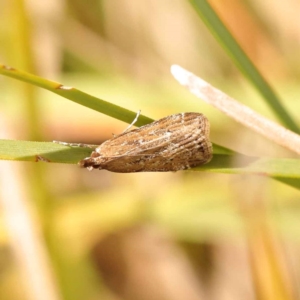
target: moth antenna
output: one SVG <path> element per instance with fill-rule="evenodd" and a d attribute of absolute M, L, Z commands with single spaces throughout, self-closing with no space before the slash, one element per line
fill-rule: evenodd
<path fill-rule="evenodd" d="M 133 121 L 122 133 L 124 133 L 130 129 L 137 121 L 139 116 L 140 116 L 141 110 L 138 110 L 137 114 L 134 120 Z"/>
<path fill-rule="evenodd" d="M 97 145 L 88 144 L 80 143 L 70 143 L 59 141 L 53 140 L 53 144 L 54 143 L 66 146 L 75 147 L 89 148 L 94 149 L 99 146 Z"/>

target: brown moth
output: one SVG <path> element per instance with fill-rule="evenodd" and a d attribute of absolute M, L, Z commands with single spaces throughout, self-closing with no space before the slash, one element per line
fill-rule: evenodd
<path fill-rule="evenodd" d="M 139 172 L 160 172 L 184 170 L 204 164 L 210 161 L 212 157 L 212 145 L 209 139 L 210 123 L 204 115 L 199 113 L 190 112 L 171 115 L 136 129 L 122 133 L 103 143 L 95 149 L 90 156 L 80 161 L 79 165 L 89 170 L 96 169 L 105 169 L 114 172 L 124 173 Z"/>

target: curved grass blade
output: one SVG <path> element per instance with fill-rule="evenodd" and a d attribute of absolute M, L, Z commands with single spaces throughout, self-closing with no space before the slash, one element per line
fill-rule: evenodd
<path fill-rule="evenodd" d="M 34 85 L 48 90 L 54 93 L 70 100 L 77 103 L 90 108 L 107 115 L 130 124 L 136 117 L 136 113 L 98 98 L 85 93 L 72 87 L 65 86 L 59 83 L 42 78 L 38 76 L 3 65 L 0 64 L 0 74 L 7 76 L 26 82 L 30 83 Z M 140 126 L 153 122 L 152 119 L 142 115 L 140 115 L 135 125 Z"/>
<path fill-rule="evenodd" d="M 232 59 L 241 72 L 245 75 L 254 86 L 262 95 L 279 120 L 287 127 L 295 132 L 300 133 L 300 129 L 280 101 L 278 97 L 270 86 L 262 76 L 254 65 L 239 45 L 223 23 L 210 5 L 207 0 L 190 0 L 195 10 L 205 24 L 222 46 L 227 53 Z"/>
<path fill-rule="evenodd" d="M 263 158 L 251 157 L 243 155 L 234 155 L 228 150 L 219 146 L 215 146 L 213 159 L 209 163 L 196 168 L 191 169 L 191 171 L 204 171 L 220 173 L 235 174 L 253 174 L 271 177 L 294 187 L 300 189 L 300 160 L 294 159 L 268 158 Z M 20 161 L 43 162 L 76 164 L 85 157 L 90 156 L 92 149 L 79 147 L 70 147 L 59 144 L 47 142 L 15 141 L 17 140 L 0 140 L 0 159 Z"/>

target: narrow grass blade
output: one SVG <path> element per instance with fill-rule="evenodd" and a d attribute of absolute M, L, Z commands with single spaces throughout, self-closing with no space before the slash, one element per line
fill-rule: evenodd
<path fill-rule="evenodd" d="M 3 65 L 0 64 L 0 74 L 7 76 L 26 82 L 30 83 L 34 85 L 48 90 L 54 93 L 70 100 L 77 103 L 90 108 L 107 115 L 130 124 L 136 117 L 136 113 L 95 97 L 85 93 L 72 87 L 65 86 L 59 83 L 45 79 L 29 73 L 18 70 L 14 68 Z M 141 126 L 152 122 L 152 119 L 142 115 L 140 115 L 135 125 L 137 126 Z"/>
<path fill-rule="evenodd" d="M 239 174 L 254 174 L 268 176 L 300 189 L 300 160 L 294 159 L 266 158 L 259 158 L 242 155 L 232 155 L 230 151 L 219 146 L 215 145 L 214 150 L 214 156 L 211 162 L 200 167 L 191 169 L 191 171 L 205 171 L 218 173 Z M 15 141 L 17 140 L 0 140 L 0 159 L 21 161 L 42 162 L 77 164 L 83 158 L 90 156 L 92 149 L 88 148 L 66 146 L 59 144 L 47 142 Z"/>
<path fill-rule="evenodd" d="M 300 133 L 299 127 L 292 118 L 280 101 L 278 97 L 273 90 L 260 73 L 239 45 L 223 23 L 210 5 L 207 0 L 190 0 L 195 10 L 205 24 L 218 41 L 240 70 L 249 80 L 264 98 L 279 120 L 287 127 L 295 132 Z"/>

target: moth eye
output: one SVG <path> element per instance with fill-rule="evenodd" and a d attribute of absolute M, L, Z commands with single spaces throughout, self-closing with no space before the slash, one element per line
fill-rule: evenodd
<path fill-rule="evenodd" d="M 100 154 L 98 152 L 94 151 L 93 151 L 90 157 L 94 157 L 93 158 L 100 156 Z"/>

